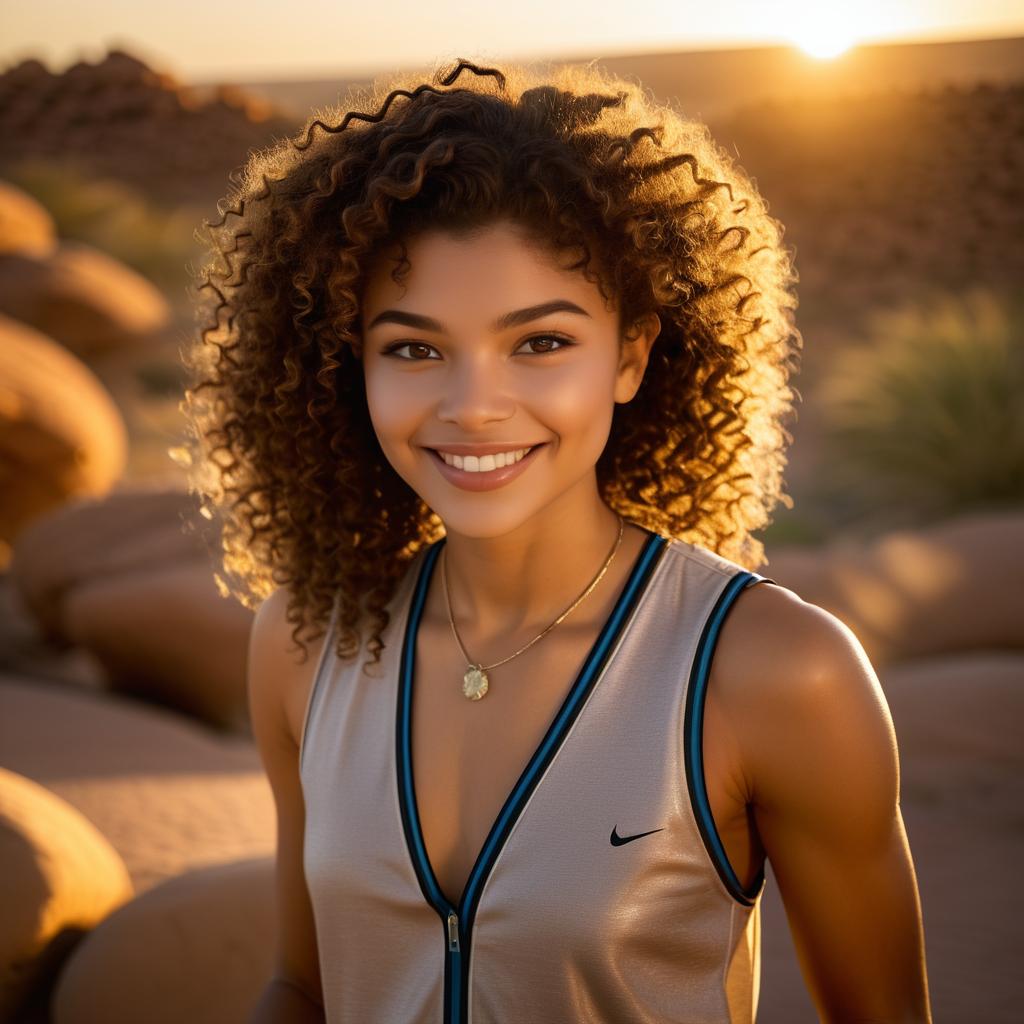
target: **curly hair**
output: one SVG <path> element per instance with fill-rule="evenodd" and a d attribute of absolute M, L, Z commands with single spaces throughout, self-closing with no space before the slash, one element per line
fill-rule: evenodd
<path fill-rule="evenodd" d="M 418 549 L 444 535 L 443 523 L 387 462 L 370 421 L 359 354 L 361 295 L 375 256 L 396 243 L 408 268 L 406 241 L 428 227 L 459 232 L 509 219 L 557 252 L 581 252 L 576 268 L 618 302 L 620 335 L 653 310 L 663 323 L 639 391 L 631 403 L 615 405 L 609 440 L 595 468 L 600 495 L 612 510 L 659 533 L 701 545 L 752 569 L 764 562 L 764 546 L 752 534 L 767 524 L 776 502 L 793 503 L 781 490 L 795 389 L 787 382 L 799 364 L 802 338 L 794 323 L 796 273 L 779 224 L 752 182 L 712 138 L 707 127 L 655 102 L 639 86 L 590 65 L 549 67 L 543 76 L 514 64 L 501 70 L 460 60 L 436 68 L 429 84 L 410 74 L 393 74 L 349 95 L 348 104 L 376 111 L 316 109 L 296 136 L 250 154 L 216 222 L 202 221 L 210 254 L 195 292 L 200 327 L 183 359 L 190 375 L 184 398 L 190 483 L 204 518 L 220 522 L 218 588 L 252 610 L 277 586 L 287 586 L 292 637 L 306 653 L 302 627 L 320 636 L 337 596 L 336 654 L 346 660 L 359 652 L 363 615 L 372 623 L 367 649 L 378 662 L 394 589 Z"/>

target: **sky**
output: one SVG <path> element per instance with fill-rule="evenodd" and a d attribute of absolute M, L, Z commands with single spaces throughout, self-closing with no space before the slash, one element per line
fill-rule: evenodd
<path fill-rule="evenodd" d="M 244 4 L 220 4 L 206 0 L 178 0 L 164 5 L 132 0 L 0 0 L 0 71 L 27 57 L 36 57 L 58 72 L 77 60 L 98 61 L 109 48 L 124 48 L 151 66 L 186 82 L 290 80 L 355 76 L 401 66 L 425 66 L 460 55 L 479 60 L 610 57 L 618 54 L 792 44 L 825 59 L 858 42 L 976 39 L 1024 35 L 1024 4 L 1019 0 L 860 0 L 856 3 L 828 3 L 821 0 L 720 0 L 699 4 L 676 0 L 631 0 L 627 3 L 600 0 L 515 0 L 500 6 L 486 0 L 391 0 L 387 3 L 345 3 L 338 0 L 251 0 Z"/>

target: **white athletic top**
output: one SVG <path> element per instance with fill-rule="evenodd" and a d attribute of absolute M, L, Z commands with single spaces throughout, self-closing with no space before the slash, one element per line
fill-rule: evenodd
<path fill-rule="evenodd" d="M 411 707 L 416 633 L 443 539 L 418 551 L 392 598 L 378 676 L 362 673 L 363 655 L 342 663 L 333 652 L 336 605 L 307 706 L 300 753 L 300 771 L 306 809 L 303 862 L 314 914 L 327 1024 L 670 1024 L 748 1023 L 755 1019 L 759 978 L 759 910 L 764 877 L 745 891 L 726 858 L 711 816 L 703 774 L 702 737 L 704 695 L 719 629 L 734 600 L 747 585 L 771 581 L 702 547 L 649 532 L 623 591 L 541 742 L 494 822 L 456 907 L 443 894 L 426 857 L 411 775 Z"/>

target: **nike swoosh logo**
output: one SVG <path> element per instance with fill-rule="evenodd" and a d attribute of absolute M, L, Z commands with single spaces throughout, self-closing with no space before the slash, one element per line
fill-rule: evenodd
<path fill-rule="evenodd" d="M 656 829 L 641 833 L 625 837 L 619 836 L 617 832 L 617 826 L 614 826 L 610 836 L 611 844 L 617 846 L 623 845 L 634 840 L 653 833 L 663 830 L 662 828 Z"/>

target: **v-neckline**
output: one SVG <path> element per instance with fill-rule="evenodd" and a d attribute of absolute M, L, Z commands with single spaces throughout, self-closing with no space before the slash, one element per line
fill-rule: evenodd
<path fill-rule="evenodd" d="M 642 527 L 648 535 L 635 559 L 627 581 L 585 658 L 583 664 L 560 707 L 494 821 L 470 871 L 456 907 L 443 892 L 427 854 L 420 823 L 413 778 L 411 725 L 417 636 L 434 567 L 445 542 L 443 537 L 426 550 L 408 607 L 397 689 L 395 742 L 399 804 L 406 845 L 425 899 L 444 917 L 456 909 L 466 931 L 471 927 L 475 906 L 491 868 L 548 765 L 553 760 L 589 694 L 603 674 L 611 652 L 630 615 L 648 589 L 648 584 L 668 538 Z"/>

